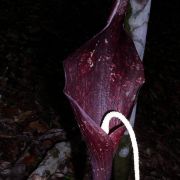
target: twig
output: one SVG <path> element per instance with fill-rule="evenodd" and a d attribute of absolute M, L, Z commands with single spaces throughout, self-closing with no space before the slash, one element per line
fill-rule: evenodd
<path fill-rule="evenodd" d="M 57 144 L 49 151 L 48 151 L 47 155 L 44 159 L 40 164 L 36 170 L 32 173 L 28 179 L 29 180 L 45 180 L 55 173 L 59 165 L 64 165 L 68 158 L 70 158 L 71 149 L 70 148 L 70 144 L 67 142 L 62 142 Z"/>

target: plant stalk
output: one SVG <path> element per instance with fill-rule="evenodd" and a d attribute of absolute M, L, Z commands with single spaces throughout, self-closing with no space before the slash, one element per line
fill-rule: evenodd
<path fill-rule="evenodd" d="M 136 48 L 141 60 L 143 60 L 144 52 L 145 50 L 146 38 L 148 26 L 149 17 L 151 5 L 151 0 L 141 0 L 143 1 L 137 0 L 130 0 L 130 7 L 127 13 L 128 16 L 130 14 L 128 21 L 128 25 L 125 24 L 125 27 L 128 27 L 128 31 L 130 31 L 131 36 L 134 42 Z M 131 144 L 130 139 L 127 132 L 126 132 L 120 143 L 119 148 L 114 159 L 113 166 L 113 179 L 116 180 L 128 180 L 130 172 L 130 168 L 131 162 L 130 164 L 131 156 Z M 133 127 L 135 122 L 137 104 L 135 104 L 130 118 L 131 123 Z"/>

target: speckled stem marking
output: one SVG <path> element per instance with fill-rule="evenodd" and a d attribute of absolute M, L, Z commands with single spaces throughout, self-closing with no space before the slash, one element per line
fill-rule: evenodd
<path fill-rule="evenodd" d="M 148 24 L 150 12 L 151 4 L 151 0 L 130 0 L 131 7 L 132 11 L 131 17 L 129 19 L 130 30 L 132 37 L 134 43 L 138 53 L 141 60 L 143 60 L 144 53 L 145 49 L 146 39 Z M 135 104 L 130 118 L 130 121 L 132 125 L 133 127 L 134 125 L 136 113 L 137 104 Z M 124 134 L 128 134 L 127 132 Z"/>
<path fill-rule="evenodd" d="M 144 55 L 144 51 L 146 42 L 146 37 L 148 24 L 150 11 L 151 4 L 151 0 L 130 0 L 130 2 L 132 10 L 132 14 L 129 20 L 129 24 L 131 29 L 130 32 L 131 30 L 132 37 L 139 55 L 142 61 Z"/>

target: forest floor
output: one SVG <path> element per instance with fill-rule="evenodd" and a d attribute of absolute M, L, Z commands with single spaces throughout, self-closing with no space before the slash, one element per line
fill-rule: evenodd
<path fill-rule="evenodd" d="M 86 158 L 85 146 L 81 138 L 80 133 L 75 121 L 69 105 L 62 91 L 64 86 L 64 76 L 62 64 L 62 60 L 70 53 L 100 30 L 103 26 L 109 10 L 110 0 L 102 1 L 79 1 L 75 2 L 71 0 L 67 1 L 48 0 L 43 3 L 39 0 L 35 2 L 31 1 L 15 0 L 13 2 L 8 0 L 2 0 L 0 8 L 0 179 L 18 180 L 27 178 L 43 159 L 49 149 L 50 149 L 58 142 L 71 142 L 72 154 L 63 165 L 59 166 L 55 174 L 48 179 L 74 179 L 75 173 L 78 180 L 82 179 L 82 169 L 85 171 L 84 167 Z M 139 96 L 137 118 L 135 128 L 140 151 L 140 160 L 141 176 L 143 180 L 176 180 L 180 179 L 180 138 L 179 134 L 180 130 L 180 80 L 178 77 L 179 72 L 180 44 L 179 33 L 180 29 L 180 25 L 177 21 L 177 14 L 179 5 L 177 0 L 172 4 L 166 0 L 163 3 L 154 1 L 152 7 L 144 62 L 146 82 L 141 91 Z M 102 12 L 98 11 L 101 6 Z"/>

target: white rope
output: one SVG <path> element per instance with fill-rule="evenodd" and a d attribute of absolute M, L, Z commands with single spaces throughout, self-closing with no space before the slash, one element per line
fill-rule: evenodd
<path fill-rule="evenodd" d="M 134 166 L 135 180 L 140 180 L 139 163 L 139 153 L 136 139 L 135 134 L 131 125 L 124 115 L 123 115 L 120 113 L 116 111 L 112 111 L 107 114 L 106 115 L 103 120 L 101 127 L 108 135 L 109 133 L 109 123 L 111 119 L 115 117 L 116 118 L 117 118 L 122 121 L 125 126 L 127 129 L 129 133 L 132 144 L 133 150 L 134 162 Z"/>

